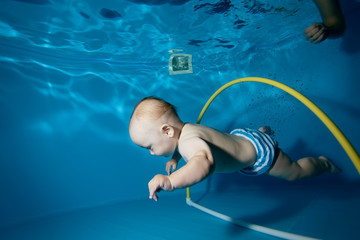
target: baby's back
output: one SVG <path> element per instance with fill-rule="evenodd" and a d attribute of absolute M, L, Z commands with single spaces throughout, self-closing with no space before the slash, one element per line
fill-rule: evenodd
<path fill-rule="evenodd" d="M 240 170 L 254 163 L 256 159 L 256 151 L 251 142 L 242 137 L 221 132 L 212 128 L 202 125 L 187 123 L 183 128 L 179 140 L 179 144 L 178 146 L 180 154 L 184 157 L 185 161 L 189 161 L 194 151 L 195 144 L 191 144 L 192 140 L 194 142 L 200 139 L 206 143 L 210 147 L 212 156 L 215 163 L 215 172 L 231 172 Z M 187 154 L 191 152 L 191 155 Z"/>

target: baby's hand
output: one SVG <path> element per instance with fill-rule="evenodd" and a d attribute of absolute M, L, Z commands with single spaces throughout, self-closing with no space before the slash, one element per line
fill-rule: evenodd
<path fill-rule="evenodd" d="M 158 200 L 158 196 L 157 196 L 156 192 L 159 192 L 161 190 L 169 191 L 173 191 L 174 189 L 170 181 L 169 176 L 161 175 L 162 174 L 158 174 L 154 176 L 154 178 L 148 183 L 149 193 L 150 193 L 149 197 L 150 199 L 154 199 L 156 201 Z"/>
<path fill-rule="evenodd" d="M 169 176 L 177 167 L 178 161 L 174 159 L 170 159 L 166 164 L 166 171 L 168 174 Z"/>
<path fill-rule="evenodd" d="M 304 35 L 307 40 L 313 43 L 318 43 L 326 39 L 327 37 L 327 30 L 323 23 L 314 23 L 304 31 Z"/>

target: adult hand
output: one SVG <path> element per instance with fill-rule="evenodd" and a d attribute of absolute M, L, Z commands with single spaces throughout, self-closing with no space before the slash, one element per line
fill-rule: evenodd
<path fill-rule="evenodd" d="M 315 44 L 320 42 L 326 39 L 327 37 L 327 29 L 324 25 L 323 23 L 314 23 L 304 31 L 304 35 L 307 40 Z"/>

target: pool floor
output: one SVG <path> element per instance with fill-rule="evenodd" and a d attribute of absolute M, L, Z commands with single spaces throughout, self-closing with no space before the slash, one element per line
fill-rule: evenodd
<path fill-rule="evenodd" d="M 41 219 L 2 230 L 0 234 L 0 239 L 8 240 L 17 239 L 34 239 L 38 240 L 45 239 L 57 240 L 64 239 L 100 239 L 104 240 L 111 239 L 214 239 L 277 239 L 276 237 L 270 236 L 240 227 L 212 216 L 186 204 L 185 195 L 180 195 L 176 193 L 161 193 L 159 203 L 146 199 L 89 208 Z M 209 193 L 205 194 L 197 192 L 192 194 L 192 200 L 204 206 L 227 215 L 252 223 L 284 231 L 315 238 L 332 240 L 339 239 L 359 239 L 358 229 L 360 225 L 358 218 L 360 214 L 360 183 L 338 186 L 295 186 L 267 187 L 263 189 L 251 189 L 234 192 Z"/>

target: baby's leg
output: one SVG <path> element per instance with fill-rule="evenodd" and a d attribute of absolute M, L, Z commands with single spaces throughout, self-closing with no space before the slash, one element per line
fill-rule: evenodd
<path fill-rule="evenodd" d="M 332 173 L 336 173 L 342 171 L 332 163 L 327 157 L 321 156 L 318 158 L 308 157 L 300 159 L 296 162 L 291 161 L 291 159 L 280 149 L 278 149 L 279 152 L 276 160 L 273 166 L 268 173 L 269 175 L 279 177 L 291 181 L 307 178 L 314 177 L 322 174 L 326 172 Z"/>

